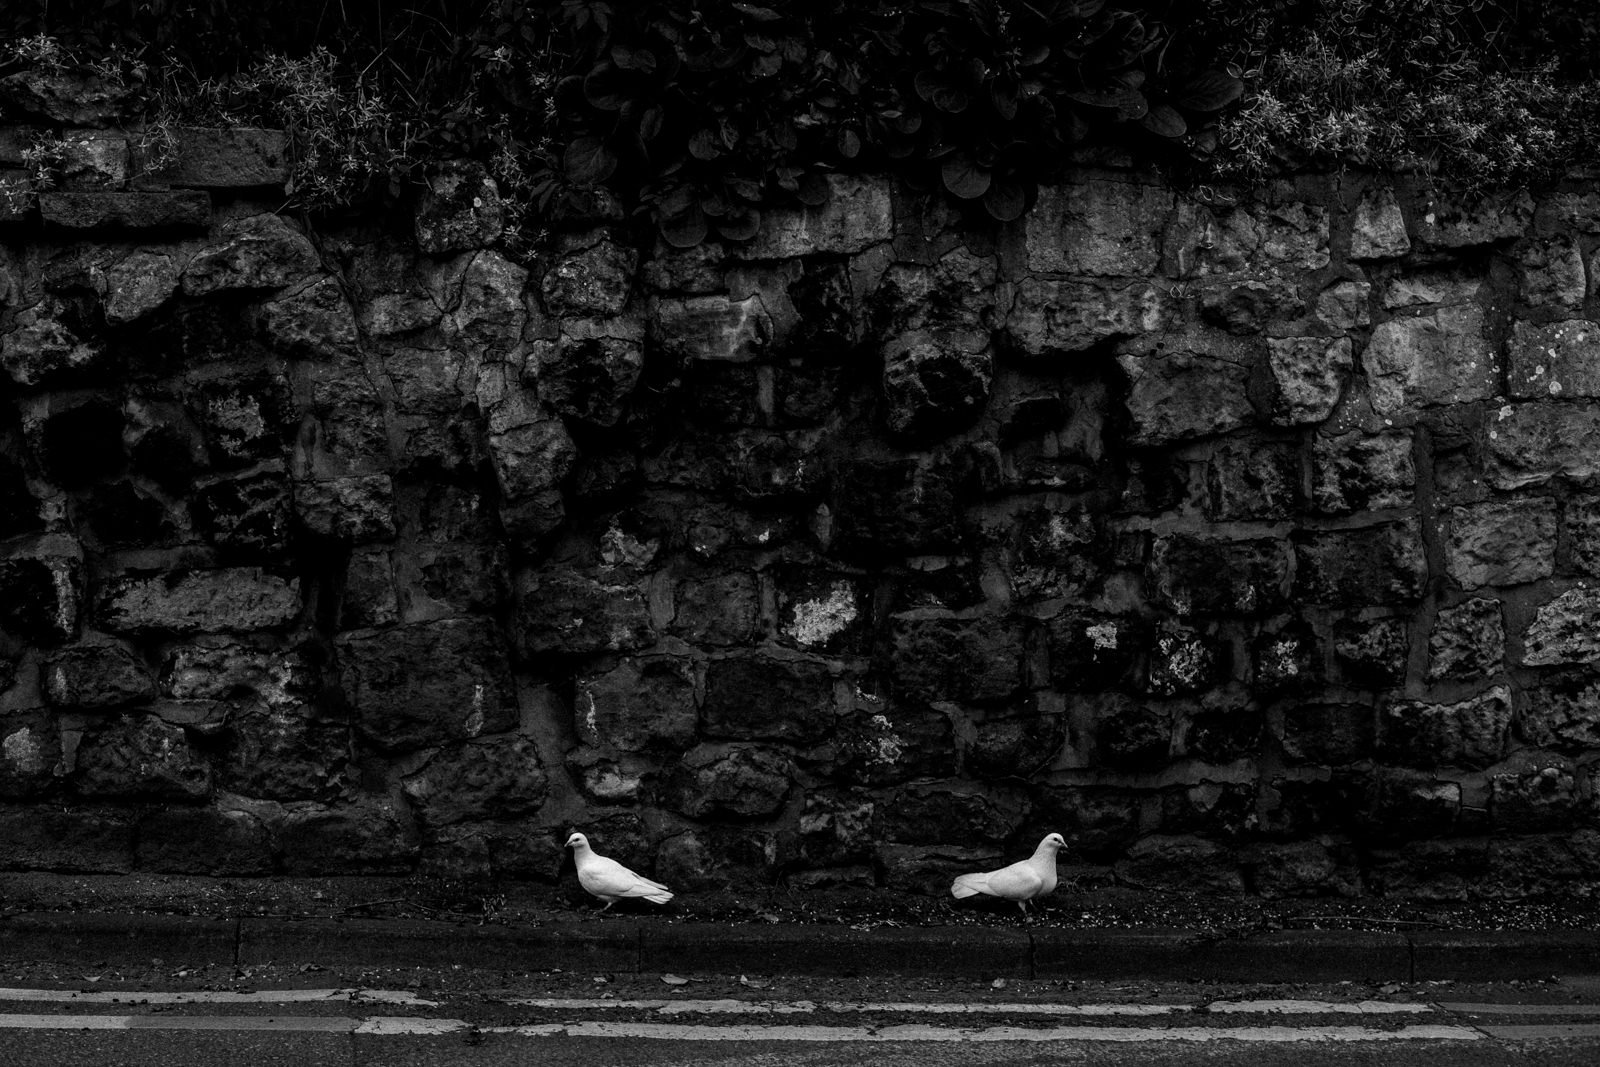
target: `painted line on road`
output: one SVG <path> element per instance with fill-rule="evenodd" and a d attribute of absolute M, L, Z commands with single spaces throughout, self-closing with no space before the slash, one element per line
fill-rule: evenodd
<path fill-rule="evenodd" d="M 101 1030 L 185 1030 L 312 1032 L 391 1036 L 433 1036 L 470 1031 L 531 1038 L 556 1037 L 715 1042 L 748 1041 L 783 1042 L 938 1042 L 942 1043 L 1057 1042 L 1207 1042 L 1232 1041 L 1264 1043 L 1436 1041 L 1483 1040 L 1485 1031 L 1461 1026 L 1423 1025 L 1386 1030 L 1357 1026 L 1162 1027 L 1158 1028 L 1093 1026 L 1034 1028 L 1011 1026 L 962 1028 L 915 1024 L 845 1027 L 813 1025 L 711 1025 L 593 1021 L 478 1028 L 461 1019 L 389 1017 L 349 1018 L 318 1016 L 227 1016 L 0 1014 L 0 1029 Z M 1600 1035 L 1600 1027 L 1513 1027 L 1488 1028 L 1505 1031 L 1508 1038 Z"/>
<path fill-rule="evenodd" d="M 1393 1014 L 1426 1014 L 1439 1010 L 1427 1003 L 1370 1001 L 1346 1002 L 1291 1000 L 1251 1000 L 1247 1001 L 1214 1001 L 1204 1006 L 1204 1011 L 1211 1013 L 1291 1014 L 1299 1015 L 1314 1014 L 1357 1014 L 1370 1015 Z"/>
<path fill-rule="evenodd" d="M 1600 1004 L 1510 1004 L 1446 1002 L 1438 1004 L 1440 1009 L 1457 1014 L 1486 1015 L 1560 1016 L 1600 1016 Z"/>
<path fill-rule="evenodd" d="M 408 991 L 358 988 L 324 989 L 292 989 L 245 991 L 214 991 L 62 990 L 0 987 L 0 1002 L 39 1003 L 209 1004 L 344 1002 L 437 1007 L 438 1001 L 423 999 Z"/>
<path fill-rule="evenodd" d="M 1205 1042 L 1234 1041 L 1263 1043 L 1437 1041 L 1477 1041 L 1486 1038 L 1478 1029 L 1456 1026 L 1414 1026 L 1391 1030 L 1352 1026 L 1287 1027 L 1281 1026 L 1215 1028 L 1201 1027 L 1075 1027 L 1029 1028 L 1017 1027 L 955 1028 L 916 1024 L 879 1027 L 840 1027 L 813 1025 L 709 1025 L 599 1022 L 480 1028 L 481 1033 L 530 1037 L 609 1038 L 710 1042 L 755 1041 L 884 1043 L 901 1042 L 979 1043 L 1038 1042 Z"/>
<path fill-rule="evenodd" d="M 651 1011 L 665 1015 L 700 1014 L 811 1014 L 821 1011 L 833 1013 L 1002 1014 L 1028 1014 L 1054 1016 L 1115 1016 L 1144 1017 L 1194 1011 L 1196 1006 L 1185 1004 L 1098 1004 L 930 1002 L 761 1001 L 733 999 L 669 999 L 629 1000 L 607 999 L 516 998 L 503 1001 L 507 1005 L 553 1010 L 624 1010 Z"/>
<path fill-rule="evenodd" d="M 1483 1025 L 1478 1027 L 1491 1037 L 1502 1040 L 1522 1040 L 1588 1038 L 1600 1037 L 1600 1024 L 1527 1024 L 1505 1025 Z"/>

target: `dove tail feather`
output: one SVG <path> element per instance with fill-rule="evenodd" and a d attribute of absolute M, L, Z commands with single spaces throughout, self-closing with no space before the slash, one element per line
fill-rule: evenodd
<path fill-rule="evenodd" d="M 673 898 L 674 894 L 669 891 L 663 891 L 661 892 L 643 896 L 643 900 L 658 904 L 665 904 Z"/>
<path fill-rule="evenodd" d="M 979 873 L 958 876 L 954 881 L 951 887 L 951 894 L 958 899 L 963 899 L 983 893 L 989 893 L 987 874 Z"/>

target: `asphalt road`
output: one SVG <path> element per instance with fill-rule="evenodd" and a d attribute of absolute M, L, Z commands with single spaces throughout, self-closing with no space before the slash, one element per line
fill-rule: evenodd
<path fill-rule="evenodd" d="M 0 1067 L 218 1067 L 387 1067 L 523 1065 L 812 1065 L 872 1063 L 873 1067 L 939 1067 L 944 1064 L 1251 1065 L 1507 1065 L 1600 1063 L 1600 981 L 1574 980 L 1524 983 L 1294 986 L 905 979 L 828 979 L 486 972 L 464 967 L 441 970 L 330 970 L 308 962 L 242 969 L 164 963 L 134 970 L 12 962 L 0 966 Z"/>

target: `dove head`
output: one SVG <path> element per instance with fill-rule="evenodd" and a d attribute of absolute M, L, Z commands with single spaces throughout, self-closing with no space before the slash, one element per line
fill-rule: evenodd
<path fill-rule="evenodd" d="M 565 842 L 564 847 L 569 848 L 576 848 L 580 849 L 588 847 L 588 842 L 586 836 L 579 832 L 573 832 Z"/>
<path fill-rule="evenodd" d="M 1066 842 L 1062 835 L 1058 833 L 1051 833 L 1042 840 L 1039 846 L 1039 850 L 1044 850 L 1057 851 L 1066 847 Z"/>

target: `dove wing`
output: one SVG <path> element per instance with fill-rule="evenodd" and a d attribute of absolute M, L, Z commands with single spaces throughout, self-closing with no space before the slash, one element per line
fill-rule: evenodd
<path fill-rule="evenodd" d="M 995 896 L 1014 901 L 1030 900 L 1039 895 L 1044 886 L 1042 877 L 1029 861 L 1021 861 L 989 873 L 987 877 L 988 892 Z"/>
<path fill-rule="evenodd" d="M 617 862 L 607 857 L 595 856 L 579 869 L 579 881 L 585 889 L 597 896 L 626 897 L 643 897 L 669 892 L 665 886 L 641 876 Z"/>

